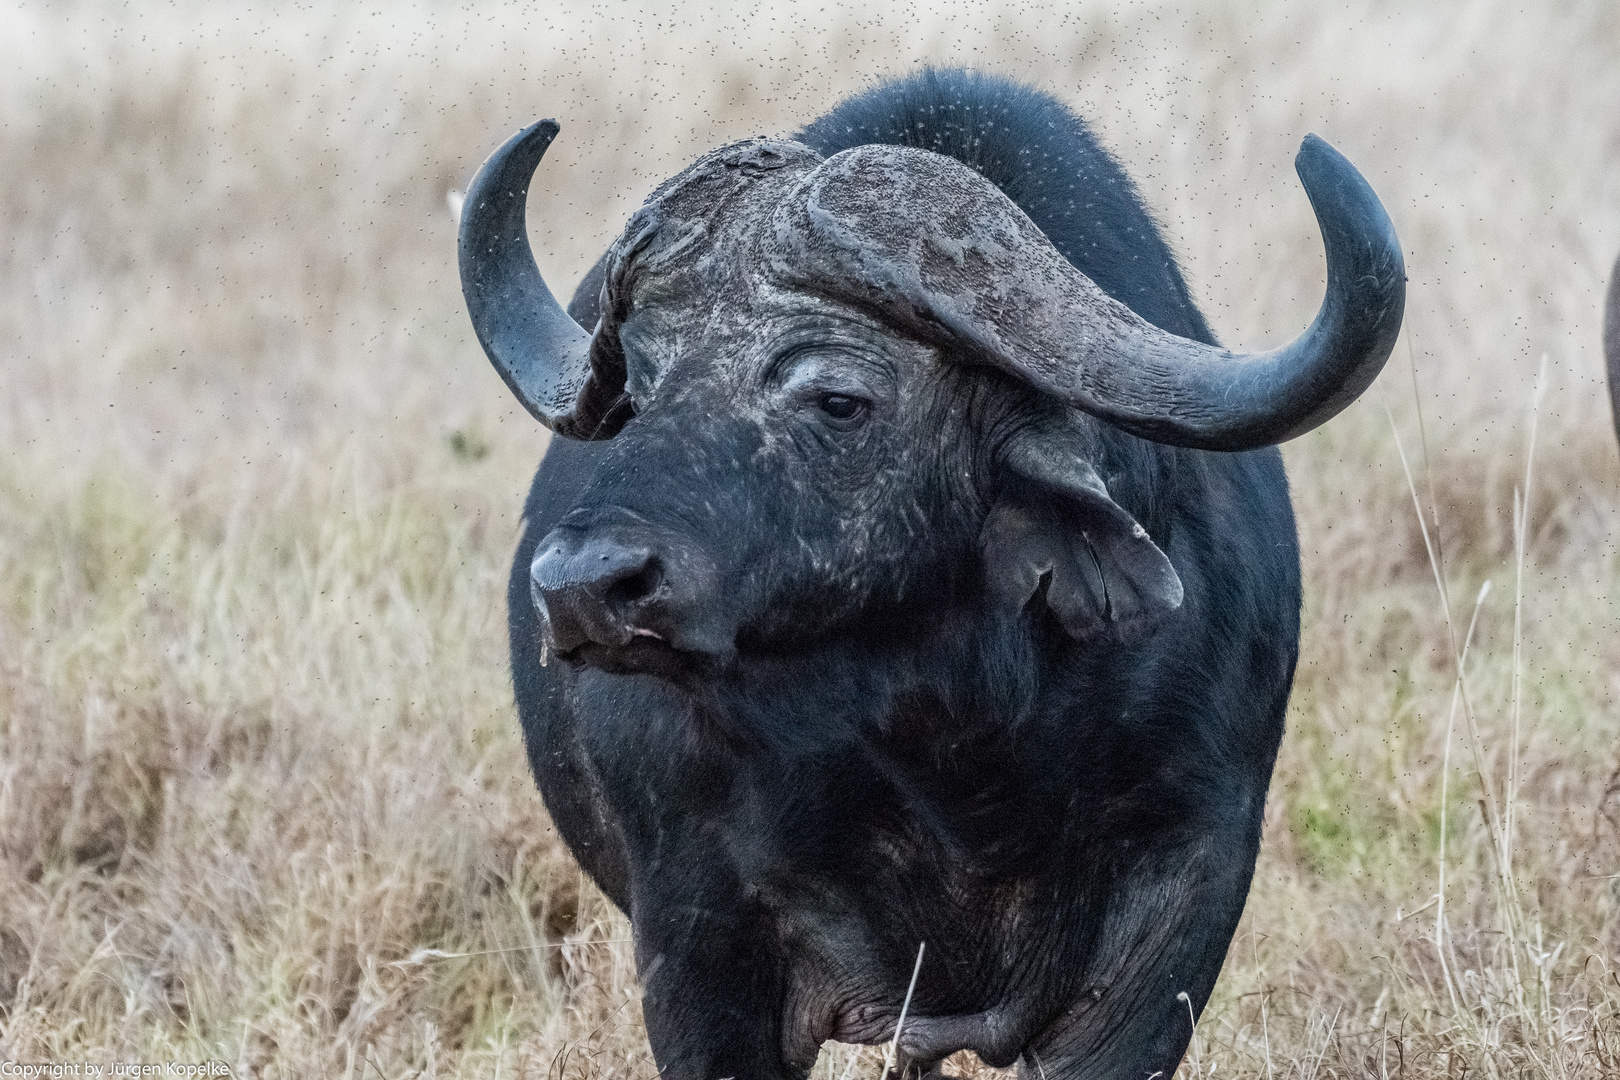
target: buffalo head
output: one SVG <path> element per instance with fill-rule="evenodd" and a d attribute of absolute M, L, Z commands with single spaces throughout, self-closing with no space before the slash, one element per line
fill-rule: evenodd
<path fill-rule="evenodd" d="M 964 608 L 1019 613 L 1037 595 L 1069 636 L 1110 642 L 1144 635 L 1181 605 L 1183 583 L 1153 535 L 1121 503 L 1118 487 L 1141 483 L 1118 462 L 1120 443 L 1241 451 L 1290 439 L 1329 419 L 1368 386 L 1390 354 L 1402 318 L 1405 270 L 1393 227 L 1359 172 L 1323 140 L 1307 137 L 1295 162 L 1325 236 L 1328 292 L 1315 322 L 1293 343 L 1266 353 L 1240 354 L 1164 332 L 1106 294 L 1062 256 L 1019 208 L 971 167 L 926 151 L 873 144 L 823 158 L 799 143 L 756 138 L 715 151 L 658 188 L 607 254 L 595 327 L 577 326 L 542 282 L 524 234 L 527 185 L 558 125 L 544 120 L 517 134 L 486 161 L 467 194 L 460 235 L 462 285 L 480 341 L 507 383 L 539 421 L 567 438 L 614 440 L 575 509 L 537 545 L 532 587 L 549 651 L 610 670 L 682 676 L 725 667 L 742 651 L 778 652 L 832 634 L 924 630 Z"/>

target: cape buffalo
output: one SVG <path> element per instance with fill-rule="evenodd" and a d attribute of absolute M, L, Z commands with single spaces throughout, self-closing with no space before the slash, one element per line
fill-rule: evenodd
<path fill-rule="evenodd" d="M 667 1080 L 804 1077 L 824 1039 L 873 1044 L 893 1036 L 921 943 L 927 948 L 898 1043 L 908 1068 L 927 1074 L 960 1048 L 1033 1077 L 1168 1077 L 1218 974 L 1247 893 L 1297 652 L 1301 592 L 1295 531 L 1278 444 L 1325 422 L 1367 387 L 1389 355 L 1403 315 L 1404 263 L 1391 223 L 1365 180 L 1323 140 L 1307 137 L 1295 162 L 1326 241 L 1328 293 L 1314 324 L 1289 346 L 1243 355 L 1219 348 L 1134 186 L 1079 119 L 1053 98 L 990 76 L 931 70 L 848 100 L 789 139 L 754 138 L 717 149 L 656 189 L 563 310 L 542 282 L 525 237 L 526 188 L 558 125 L 540 120 L 491 155 L 467 193 L 459 243 L 463 289 L 479 339 L 516 396 L 556 435 L 535 477 L 508 592 L 514 685 L 532 768 L 557 827 L 583 867 L 632 921 L 650 1045 Z"/>

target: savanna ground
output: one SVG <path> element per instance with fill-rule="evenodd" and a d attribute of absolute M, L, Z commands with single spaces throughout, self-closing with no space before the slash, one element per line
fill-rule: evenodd
<path fill-rule="evenodd" d="M 1340 418 L 1286 448 L 1304 543 L 1307 592 L 1303 654 L 1250 905 L 1181 1075 L 1282 1078 L 1620 1076 L 1620 468 L 1596 354 L 1602 279 L 1620 241 L 1620 5 L 1372 4 L 1359 13 L 1280 3 L 913 5 L 875 1 L 770 12 L 743 5 L 397 5 L 278 11 L 197 4 L 7 6 L 0 21 L 0 1018 L 0 1058 L 28 1061 L 227 1061 L 239 1076 L 651 1077 L 624 920 L 588 885 L 555 836 L 526 771 L 506 677 L 503 582 L 526 480 L 545 443 L 482 358 L 460 305 L 447 196 L 506 133 L 541 114 L 565 125 L 537 186 L 533 233 L 548 277 L 568 288 L 656 181 L 721 140 L 790 129 L 876 76 L 930 61 L 1012 73 L 1082 108 L 1140 181 L 1222 338 L 1249 347 L 1279 343 L 1309 321 L 1322 289 L 1320 239 L 1290 165 L 1299 137 L 1314 129 L 1344 149 L 1387 201 L 1409 255 L 1408 330 L 1380 384 Z M 817 1077 L 876 1077 L 878 1053 L 829 1046 Z"/>

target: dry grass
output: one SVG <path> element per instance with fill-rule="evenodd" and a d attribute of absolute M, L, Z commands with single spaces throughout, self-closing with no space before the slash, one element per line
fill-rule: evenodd
<path fill-rule="evenodd" d="M 1365 5 L 1360 15 L 1230 1 L 1192 5 L 860 5 L 773 15 L 752 5 L 642 8 L 633 17 L 599 5 L 358 7 L 335 13 L 193 6 L 8 8 L 0 13 L 0 349 L 0 862 L 0 1056 L 24 1060 L 227 1060 L 239 1075 L 651 1077 L 624 923 L 582 878 L 548 824 L 523 763 L 506 680 L 502 581 L 522 490 L 544 441 L 486 367 L 461 312 L 445 198 L 502 134 L 538 114 L 563 119 L 536 241 L 553 280 L 573 280 L 657 179 L 722 139 L 792 127 L 874 76 L 930 60 L 1012 72 L 1083 107 L 1159 209 L 1222 336 L 1241 345 L 1275 342 L 1308 320 L 1320 291 L 1319 240 L 1288 163 L 1299 136 L 1315 129 L 1344 147 L 1387 200 L 1410 253 L 1409 332 L 1394 364 L 1365 402 L 1288 449 L 1309 580 L 1304 653 L 1249 909 L 1183 1075 L 1259 1077 L 1620 1076 L 1620 555 L 1620 466 L 1597 382 L 1600 279 L 1620 241 L 1620 7 L 1597 2 L 1547 15 L 1510 3 Z M 1550 357 L 1516 605 L 1514 491 L 1524 485 L 1530 389 L 1542 353 Z M 1444 563 L 1448 626 L 1385 409 L 1392 410 Z M 817 1077 L 876 1076 L 875 1054 L 829 1048 Z M 1486 579 L 1458 708 L 1456 653 Z M 1445 866 L 1444 934 L 1430 905 Z"/>

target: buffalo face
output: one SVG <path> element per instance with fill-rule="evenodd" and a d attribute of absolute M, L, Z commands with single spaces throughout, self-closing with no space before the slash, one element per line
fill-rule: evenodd
<path fill-rule="evenodd" d="M 579 503 L 537 546 L 530 579 L 549 645 L 561 656 L 614 670 L 638 670 L 675 676 L 727 665 L 739 651 L 772 651 L 949 607 L 948 598 L 969 588 L 978 525 L 986 513 L 976 482 L 982 448 L 968 419 L 981 408 L 983 375 L 947 370 L 929 346 L 895 336 L 869 317 L 793 292 L 767 292 L 729 312 L 723 303 L 708 309 L 709 326 L 687 328 L 672 351 L 667 327 L 681 311 L 636 310 L 619 328 L 630 383 L 637 386 L 634 416 L 617 435 Z"/>

